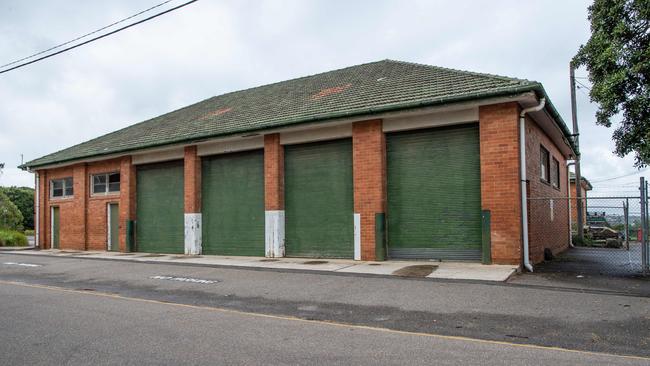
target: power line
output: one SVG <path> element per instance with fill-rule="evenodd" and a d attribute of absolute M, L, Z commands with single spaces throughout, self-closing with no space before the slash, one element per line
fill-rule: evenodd
<path fill-rule="evenodd" d="M 68 41 L 49 48 L 45 50 L 36 53 L 8 63 L 3 65 L 0 65 L 0 69 L 23 61 L 45 53 L 82 39 L 106 29 L 138 16 L 142 14 L 164 5 L 172 1 L 173 0 L 168 0 L 147 9 L 141 11 L 128 17 L 122 19 L 100 28 L 96 30 L 85 34 Z"/>
<path fill-rule="evenodd" d="M 50 54 L 41 57 L 15 66 L 8 69 L 2 70 L 0 72 L 2 74 L 34 63 L 54 56 L 68 51 L 103 38 L 134 26 L 148 21 L 158 17 L 191 4 L 199 0 L 192 0 L 177 6 L 156 14 L 149 17 L 101 35 L 90 39 L 81 43 L 71 46 Z"/>
<path fill-rule="evenodd" d="M 645 172 L 645 171 L 649 169 L 647 168 L 634 172 L 623 175 L 599 180 L 592 180 L 591 183 L 597 183 L 609 181 L 618 179 L 635 175 Z"/>
<path fill-rule="evenodd" d="M 576 83 L 580 85 L 583 88 L 578 87 L 578 89 L 582 89 L 582 88 L 586 89 L 590 91 L 591 89 L 591 88 L 587 86 L 580 82 L 581 81 L 576 80 Z"/>

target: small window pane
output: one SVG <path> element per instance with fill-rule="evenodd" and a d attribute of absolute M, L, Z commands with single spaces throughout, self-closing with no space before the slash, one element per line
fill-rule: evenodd
<path fill-rule="evenodd" d="M 53 188 L 52 192 L 52 196 L 55 197 L 59 197 L 63 196 L 63 189 L 61 188 Z"/>
<path fill-rule="evenodd" d="M 119 192 L 120 190 L 120 174 L 118 173 L 113 173 L 109 175 L 109 184 L 108 188 L 109 192 Z"/>
<path fill-rule="evenodd" d="M 550 178 L 549 173 L 550 173 L 549 164 L 549 153 L 545 148 L 541 147 L 540 150 L 540 179 L 546 182 L 550 182 Z"/>
<path fill-rule="evenodd" d="M 101 174 L 103 175 L 97 175 L 93 176 L 93 186 L 92 193 L 97 194 L 102 194 L 106 192 L 106 175 Z"/>
<path fill-rule="evenodd" d="M 120 181 L 120 174 L 118 173 L 111 173 L 113 174 L 109 174 L 109 183 L 119 183 Z"/>
<path fill-rule="evenodd" d="M 65 192 L 65 196 L 72 196 L 73 194 L 73 179 L 71 178 L 65 178 L 64 181 Z"/>

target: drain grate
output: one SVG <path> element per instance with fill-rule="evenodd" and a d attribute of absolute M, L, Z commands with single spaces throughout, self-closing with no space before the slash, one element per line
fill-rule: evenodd
<path fill-rule="evenodd" d="M 426 277 L 439 267 L 435 265 L 410 265 L 412 266 L 407 266 L 399 269 L 391 273 L 396 276 L 409 277 Z"/>
<path fill-rule="evenodd" d="M 275 262 L 280 260 L 277 259 L 263 259 L 259 260 L 259 262 Z"/>
<path fill-rule="evenodd" d="M 308 261 L 302 262 L 302 264 L 311 265 L 317 265 L 329 263 L 328 261 L 316 260 L 311 260 L 313 261 Z"/>

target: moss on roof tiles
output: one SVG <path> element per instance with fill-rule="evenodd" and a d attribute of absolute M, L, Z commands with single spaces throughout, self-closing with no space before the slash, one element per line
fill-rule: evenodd
<path fill-rule="evenodd" d="M 25 163 L 21 168 L 30 168 L 111 154 L 130 152 L 140 149 L 189 142 L 227 135 L 250 132 L 307 122 L 324 121 L 329 119 L 484 98 L 534 91 L 540 96 L 547 96 L 540 83 L 532 81 L 391 60 L 383 60 L 220 95 L 136 124 Z M 551 104 L 550 111 L 569 140 L 570 132 Z"/>

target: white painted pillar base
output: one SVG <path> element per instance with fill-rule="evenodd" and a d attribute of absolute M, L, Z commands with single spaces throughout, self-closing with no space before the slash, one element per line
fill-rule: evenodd
<path fill-rule="evenodd" d="M 202 213 L 184 213 L 184 251 L 186 255 L 200 255 L 202 252 Z"/>
<path fill-rule="evenodd" d="M 353 214 L 354 226 L 354 260 L 361 260 L 361 229 L 360 214 L 356 213 Z"/>
<path fill-rule="evenodd" d="M 265 212 L 265 256 L 271 258 L 284 257 L 285 253 L 285 214 L 284 210 L 269 210 Z"/>

